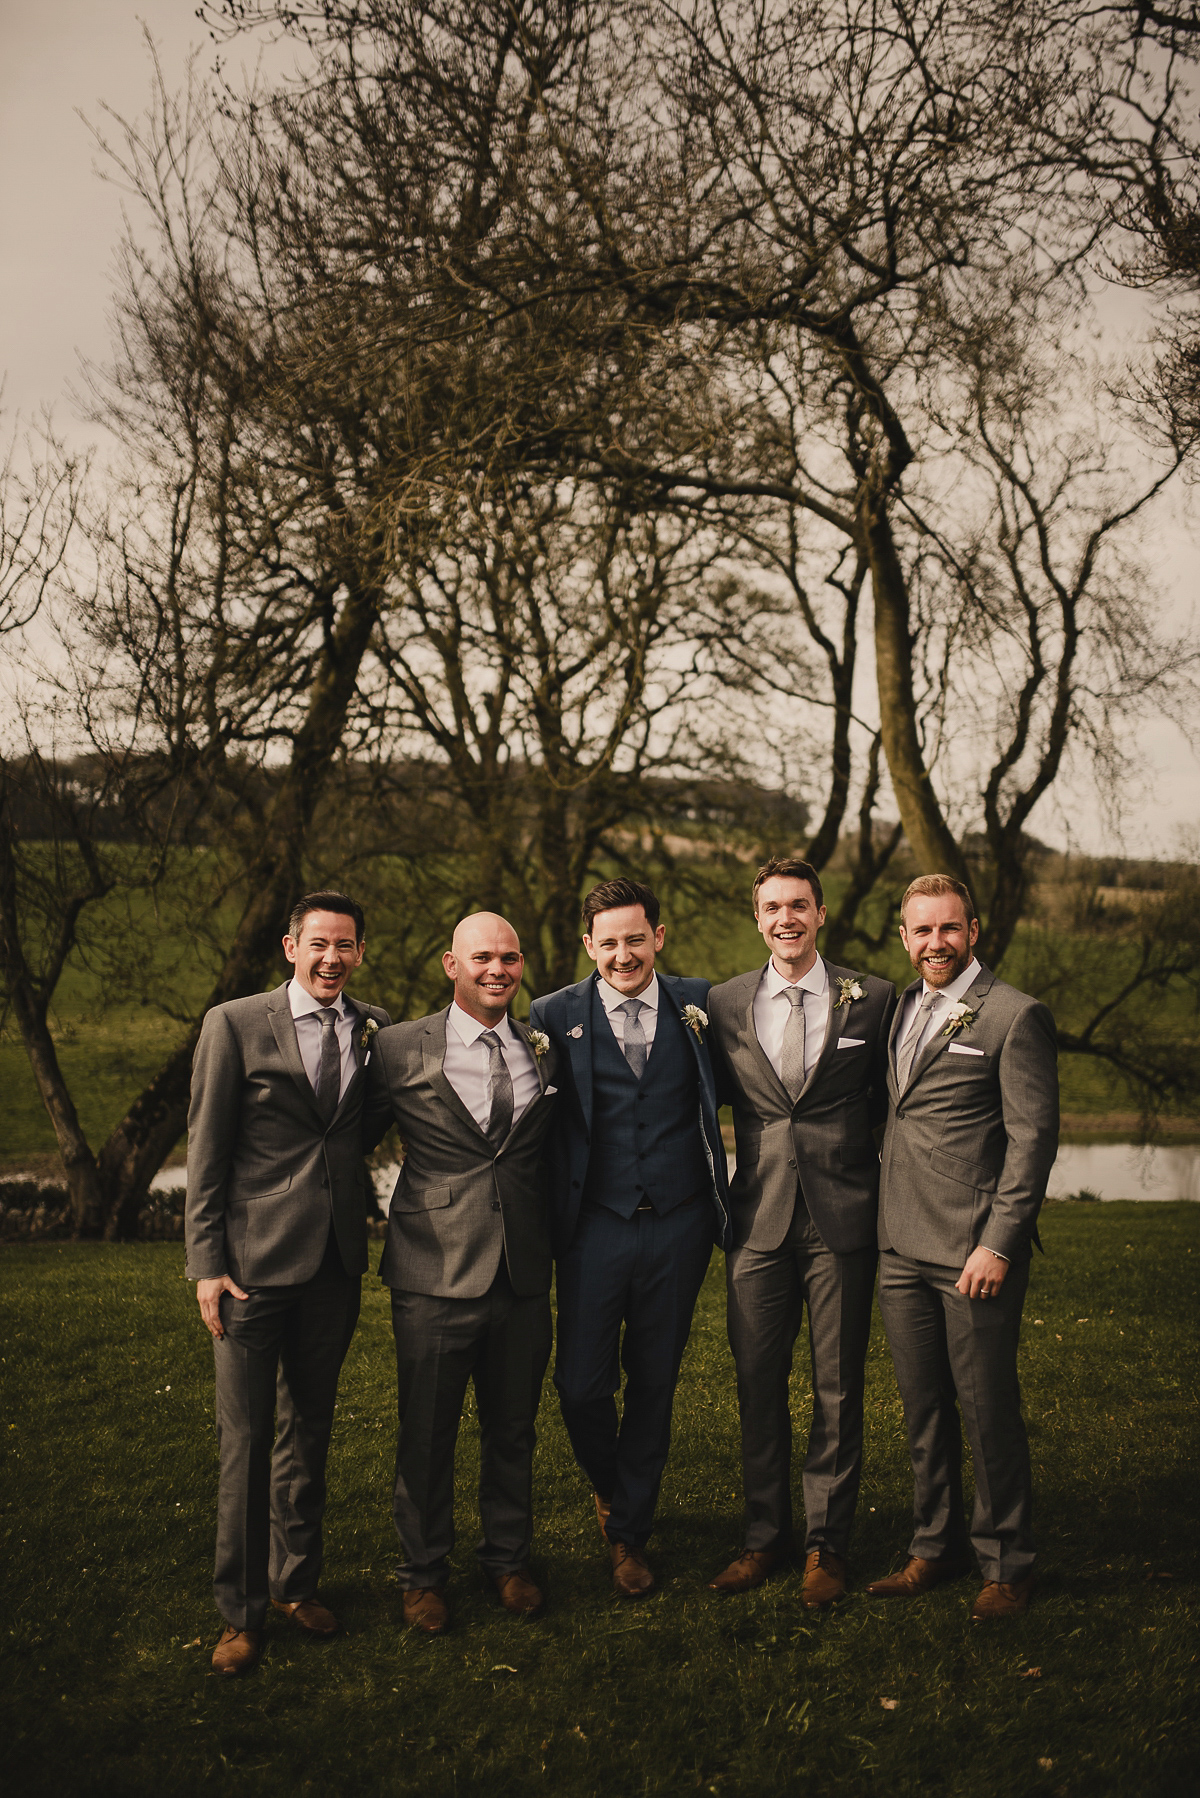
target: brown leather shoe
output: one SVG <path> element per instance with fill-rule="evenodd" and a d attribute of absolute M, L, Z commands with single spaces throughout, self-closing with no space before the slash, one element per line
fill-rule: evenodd
<path fill-rule="evenodd" d="M 437 1636 L 446 1632 L 449 1626 L 450 1616 L 444 1586 L 404 1589 L 402 1603 L 403 1619 L 406 1624 L 429 1636 Z"/>
<path fill-rule="evenodd" d="M 611 1510 L 611 1501 L 603 1499 L 597 1492 L 592 1493 L 597 1518 L 601 1532 L 607 1540 L 605 1527 Z"/>
<path fill-rule="evenodd" d="M 541 1615 L 545 1608 L 545 1596 L 530 1576 L 530 1569 L 527 1565 L 513 1572 L 494 1576 L 494 1582 L 504 1608 L 512 1614 L 533 1618 Z"/>
<path fill-rule="evenodd" d="M 746 1549 L 722 1572 L 709 1583 L 710 1589 L 724 1596 L 737 1595 L 760 1586 L 782 1559 L 784 1551 L 778 1547 L 762 1550 Z"/>
<path fill-rule="evenodd" d="M 285 1616 L 304 1633 L 318 1639 L 330 1639 L 339 1632 L 340 1626 L 335 1616 L 314 1596 L 299 1601 L 289 1602 L 272 1601 L 273 1608 Z"/>
<path fill-rule="evenodd" d="M 212 1671 L 225 1676 L 239 1676 L 247 1674 L 255 1668 L 261 1655 L 262 1630 L 239 1630 L 227 1625 L 212 1654 Z"/>
<path fill-rule="evenodd" d="M 869 1584 L 866 1589 L 870 1596 L 910 1598 L 920 1595 L 942 1583 L 961 1577 L 967 1570 L 966 1563 L 952 1555 L 930 1560 L 913 1556 L 900 1572 Z"/>
<path fill-rule="evenodd" d="M 619 1597 L 635 1599 L 644 1597 L 654 1589 L 655 1581 L 644 1552 L 640 1548 L 621 1542 L 610 1545 L 614 1590 Z"/>
<path fill-rule="evenodd" d="M 804 1580 L 801 1595 L 802 1603 L 809 1608 L 823 1607 L 846 1597 L 845 1561 L 827 1549 L 816 1549 L 809 1552 L 806 1558 Z"/>
<path fill-rule="evenodd" d="M 990 1620 L 994 1618 L 1011 1618 L 1023 1614 L 1027 1608 L 1033 1584 L 1033 1574 L 1014 1582 L 986 1581 L 972 1608 L 970 1615 L 972 1621 Z"/>

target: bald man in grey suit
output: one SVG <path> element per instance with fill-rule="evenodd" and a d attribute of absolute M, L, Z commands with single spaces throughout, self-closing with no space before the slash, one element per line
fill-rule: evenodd
<path fill-rule="evenodd" d="M 187 1277 L 196 1282 L 201 1316 L 213 1339 L 220 1471 L 214 1597 L 226 1624 L 212 1658 L 215 1672 L 242 1675 L 255 1666 L 270 1605 L 311 1637 L 330 1637 L 339 1629 L 334 1615 L 318 1600 L 326 1465 L 340 1368 L 357 1322 L 362 1274 L 367 1266 L 367 1180 L 362 1147 L 362 1101 L 372 1033 L 390 1021 L 386 1012 L 347 998 L 342 989 L 364 956 L 363 911 L 339 893 L 319 892 L 298 901 L 283 943 L 295 977 L 274 990 L 211 1008 L 204 1020 L 194 1058 L 188 1133 L 186 1215 Z"/>
<path fill-rule="evenodd" d="M 969 1538 L 985 1582 L 971 1613 L 975 1621 L 1019 1615 L 1028 1605 L 1034 1562 L 1030 1463 L 1017 1377 L 1017 1350 L 1037 1217 L 1058 1146 L 1057 1034 L 1048 1008 L 996 978 L 973 954 L 979 930 L 969 891 L 950 877 L 935 874 L 912 882 L 902 901 L 902 938 L 920 978 L 900 999 L 890 1039 L 890 1113 L 883 1147 L 880 1192 L 880 1305 L 902 1398 L 914 1475 L 914 1531 L 904 1569 L 867 1587 L 877 1597 L 911 1598 L 966 1570 L 968 1537 L 962 1502 L 960 1409 L 974 1460 L 976 1494 Z"/>
<path fill-rule="evenodd" d="M 381 1276 L 391 1289 L 398 1381 L 398 1428 L 392 1513 L 403 1552 L 399 1574 L 405 1622 L 428 1635 L 442 1634 L 450 1622 L 446 1588 L 454 1538 L 453 1489 L 455 1448 L 467 1386 L 474 1383 L 481 1435 L 479 1563 L 510 1613 L 529 1616 L 540 1614 L 545 1600 L 530 1571 L 535 1420 L 552 1338 L 550 1220 L 541 1153 L 554 1111 L 555 1055 L 546 1036 L 508 1018 L 524 969 L 518 939 L 506 919 L 479 912 L 461 921 L 442 963 L 455 988 L 451 1005 L 435 1015 L 380 1031 L 369 1082 L 367 1141 L 373 1147 L 394 1120 L 405 1147 L 404 1164 L 392 1197 Z"/>

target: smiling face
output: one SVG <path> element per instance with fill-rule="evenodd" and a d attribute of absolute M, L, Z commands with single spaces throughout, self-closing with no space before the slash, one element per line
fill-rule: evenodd
<path fill-rule="evenodd" d="M 451 949 L 443 955 L 443 968 L 454 984 L 455 1003 L 475 1020 L 491 1027 L 501 1020 L 515 997 L 522 978 L 524 962 L 516 933 L 510 924 L 497 914 L 482 912 L 464 918 L 456 928 Z"/>
<path fill-rule="evenodd" d="M 303 988 L 323 1005 L 330 1005 L 337 999 L 350 975 L 361 964 L 366 941 L 357 942 L 355 922 L 351 916 L 325 911 L 306 912 L 301 922 L 299 937 L 285 936 L 283 942 L 285 955 L 295 968 L 295 977 Z"/>
<path fill-rule="evenodd" d="M 662 949 L 665 939 L 665 926 L 651 927 L 642 905 L 631 905 L 597 913 L 592 922 L 591 933 L 583 935 L 584 946 L 605 982 L 626 997 L 635 997 L 648 987 L 653 976 L 655 956 Z"/>
<path fill-rule="evenodd" d="M 759 887 L 755 914 L 758 927 L 766 942 L 776 969 L 784 978 L 793 983 L 804 976 L 815 963 L 817 933 L 826 920 L 826 908 L 818 904 L 809 881 L 791 876 L 772 876 Z"/>
<path fill-rule="evenodd" d="M 968 923 L 965 906 L 958 894 L 940 896 L 912 895 L 908 900 L 900 930 L 902 940 L 914 967 L 931 989 L 942 989 L 954 981 L 969 965 L 978 936 L 978 921 L 974 918 Z"/>

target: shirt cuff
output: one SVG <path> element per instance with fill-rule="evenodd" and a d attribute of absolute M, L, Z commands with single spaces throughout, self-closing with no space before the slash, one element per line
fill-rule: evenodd
<path fill-rule="evenodd" d="M 1008 1263 L 1011 1258 L 992 1248 L 984 1242 L 979 1245 L 986 1249 L 996 1257 Z"/>

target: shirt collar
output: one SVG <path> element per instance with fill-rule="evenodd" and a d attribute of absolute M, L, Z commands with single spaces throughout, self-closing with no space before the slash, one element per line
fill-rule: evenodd
<path fill-rule="evenodd" d="M 918 999 L 926 993 L 932 993 L 937 997 L 953 1003 L 963 998 L 982 971 L 981 966 L 973 955 L 968 967 L 946 987 L 938 989 L 931 988 L 922 980 L 922 993 L 918 995 Z"/>
<path fill-rule="evenodd" d="M 453 1031 L 459 1041 L 468 1046 L 473 1045 L 486 1030 L 493 1029 L 501 1040 L 509 1040 L 515 1037 L 508 1014 L 504 1014 L 503 1018 L 495 1025 L 484 1024 L 470 1015 L 456 1001 L 452 1001 L 448 1012 L 447 1029 Z"/>
<path fill-rule="evenodd" d="M 819 996 L 826 993 L 828 986 L 828 977 L 823 958 L 818 954 L 813 965 L 799 981 L 791 982 L 781 975 L 772 960 L 768 962 L 764 977 L 767 994 L 772 1000 L 780 993 L 793 987 Z"/>
<path fill-rule="evenodd" d="M 607 1013 L 611 1014 L 627 1001 L 630 996 L 609 985 L 603 978 L 597 976 L 597 984 L 600 997 Z M 660 988 L 657 973 L 652 973 L 650 984 L 640 993 L 634 996 L 644 1005 L 656 1013 L 658 1009 Z"/>
<path fill-rule="evenodd" d="M 343 992 L 329 1008 L 323 1005 L 293 976 L 288 983 L 288 993 L 289 1005 L 293 1019 L 318 1014 L 326 1010 L 331 1010 L 340 1022 L 347 1014 L 347 1004 Z"/>

